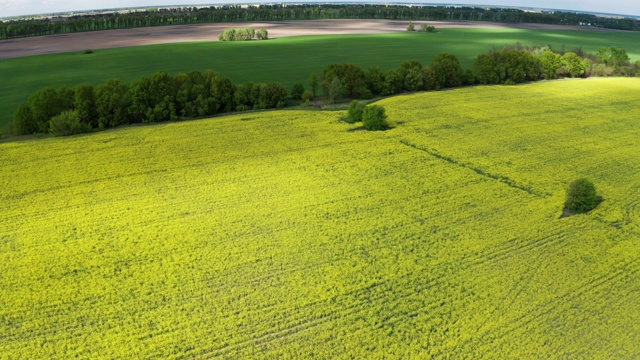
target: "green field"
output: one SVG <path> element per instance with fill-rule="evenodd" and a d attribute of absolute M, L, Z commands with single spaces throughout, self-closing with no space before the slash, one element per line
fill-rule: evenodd
<path fill-rule="evenodd" d="M 383 132 L 350 131 L 358 128 L 338 120 L 345 112 L 290 110 L 246 113 L 212 119 L 116 129 L 89 135 L 0 143 L 0 219 L 0 357 L 15 359 L 54 358 L 297 358 L 404 358 L 535 359 L 540 358 L 631 359 L 640 357 L 640 156 L 640 79 L 593 79 L 543 82 L 519 86 L 478 87 L 394 97 L 381 101 L 396 128 Z M 559 219 L 568 183 L 584 175 L 592 180 L 605 200 L 592 213 Z"/>
<path fill-rule="evenodd" d="M 173 73 L 212 69 L 238 83 L 247 81 L 262 82 L 280 81 L 288 89 L 297 82 L 305 83 L 311 72 L 319 73 L 330 63 L 349 62 L 367 68 L 372 65 L 378 65 L 385 69 L 397 68 L 402 61 L 417 59 L 426 64 L 437 54 L 445 51 L 455 53 L 465 67 L 471 66 L 476 56 L 495 47 L 501 48 L 505 45 L 520 42 L 524 45 L 551 45 L 558 50 L 564 46 L 568 50 L 582 46 L 586 51 L 594 52 L 601 46 L 618 46 L 626 49 L 633 60 L 640 60 L 640 41 L 636 33 L 628 32 L 582 31 L 550 31 L 511 29 L 447 29 L 438 34 L 406 33 L 374 35 L 289 37 L 271 40 L 266 42 L 204 43 L 171 44 L 97 51 L 93 54 L 74 53 L 38 56 L 0 61 L 0 133 L 5 130 L 19 104 L 25 101 L 30 94 L 46 86 L 73 86 L 83 83 L 97 85 L 111 78 L 118 78 L 128 82 L 136 78 L 161 70 Z"/>

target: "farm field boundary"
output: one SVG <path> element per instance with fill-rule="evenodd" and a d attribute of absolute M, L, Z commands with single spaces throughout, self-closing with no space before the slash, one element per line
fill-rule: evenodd
<path fill-rule="evenodd" d="M 312 72 L 320 73 L 328 64 L 348 62 L 353 63 L 365 69 L 375 64 L 386 70 L 398 67 L 400 63 L 409 60 L 419 60 L 424 64 L 429 63 L 438 53 L 451 52 L 458 57 L 465 68 L 471 67 L 475 57 L 492 49 L 519 42 L 525 45 L 549 44 L 558 49 L 564 48 L 568 50 L 581 47 L 588 52 L 595 52 L 600 46 L 615 46 L 627 49 L 632 61 L 640 59 L 637 34 L 624 32 L 565 30 L 561 31 L 517 29 L 513 28 L 467 29 L 452 28 L 437 34 L 411 33 L 398 33 L 366 35 L 309 36 L 289 37 L 257 42 L 206 42 L 154 45 L 101 50 L 89 55 L 78 52 L 0 60 L 0 77 L 4 80 L 0 87 L 0 132 L 5 132 L 16 108 L 36 91 L 48 86 L 56 87 L 67 86 L 72 87 L 83 83 L 96 85 L 114 77 L 126 82 L 162 70 L 172 73 L 211 69 L 236 83 L 252 82 L 281 82 L 288 90 L 296 83 L 304 83 Z M 96 33 L 83 33 L 74 35 L 91 35 Z"/>

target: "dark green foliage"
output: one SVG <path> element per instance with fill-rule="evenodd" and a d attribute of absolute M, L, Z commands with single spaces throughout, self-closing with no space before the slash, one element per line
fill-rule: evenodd
<path fill-rule="evenodd" d="M 402 75 L 399 71 L 391 69 L 385 73 L 385 77 L 383 91 L 380 93 L 383 95 L 389 95 L 398 93 L 402 91 L 404 84 L 404 79 Z"/>
<path fill-rule="evenodd" d="M 74 106 L 81 121 L 86 124 L 94 128 L 98 127 L 96 107 L 96 101 L 94 89 L 91 85 L 80 85 L 75 88 Z"/>
<path fill-rule="evenodd" d="M 400 66 L 399 70 L 400 76 L 403 81 L 403 89 L 407 91 L 413 92 L 421 90 L 424 88 L 424 75 L 422 72 L 422 65 L 418 61 L 414 60 L 412 61 L 403 62 Z"/>
<path fill-rule="evenodd" d="M 230 112 L 235 110 L 234 96 L 235 90 L 235 86 L 228 78 L 221 78 L 216 75 L 211 79 L 210 85 L 211 93 L 211 100 L 213 107 L 209 110 L 213 110 L 213 113 L 222 112 Z M 285 97 L 286 95 L 286 89 L 285 91 Z"/>
<path fill-rule="evenodd" d="M 86 49 L 85 51 L 84 49 L 84 54 L 93 54 L 94 52 L 94 50 L 90 49 Z"/>
<path fill-rule="evenodd" d="M 130 103 L 127 92 L 127 87 L 125 83 L 117 79 L 112 79 L 103 84 L 98 86 L 95 91 L 96 99 L 96 108 L 98 119 L 99 128 L 112 127 L 124 124 L 129 123 L 128 110 Z"/>
<path fill-rule="evenodd" d="M 528 51 L 520 50 L 513 50 L 505 49 L 505 50 L 483 54 L 477 57 L 474 66 L 476 80 L 482 84 L 513 84 L 522 83 L 528 81 L 535 81 L 541 79 L 543 75 L 543 70 L 540 59 Z M 465 74 L 465 78 L 470 76 L 472 74 Z"/>
<path fill-rule="evenodd" d="M 347 122 L 352 123 L 358 122 L 362 121 L 363 113 L 364 110 L 366 106 L 367 105 L 356 100 L 353 100 L 350 104 L 348 108 L 347 117 Z"/>
<path fill-rule="evenodd" d="M 474 73 L 471 69 L 466 69 L 463 76 L 463 85 L 473 85 L 477 83 L 477 79 L 475 74 Z"/>
<path fill-rule="evenodd" d="M 625 49 L 620 48 L 616 47 L 600 47 L 595 57 L 601 62 L 608 66 L 611 66 L 617 69 L 618 68 L 625 65 L 628 65 L 630 59 Z"/>
<path fill-rule="evenodd" d="M 16 111 L 14 115 L 13 126 L 12 132 L 18 135 L 22 135 L 33 134 L 38 132 L 38 125 L 34 118 L 32 113 L 31 108 L 28 103 L 22 103 Z"/>
<path fill-rule="evenodd" d="M 366 85 L 373 95 L 379 95 L 384 92 L 385 84 L 385 75 L 379 66 L 374 65 L 370 67 L 367 71 L 365 75 L 365 79 Z"/>
<path fill-rule="evenodd" d="M 12 131 L 17 134 L 45 133 L 52 132 L 66 135 L 86 131 L 96 127 L 100 129 L 133 123 L 151 123 L 179 119 L 179 117 L 199 117 L 224 112 L 284 107 L 288 93 L 280 83 L 256 84 L 249 82 L 236 87 L 229 79 L 219 77 L 216 73 L 208 70 L 203 73 L 196 71 L 186 74 L 182 73 L 172 77 L 167 72 L 159 71 L 149 77 L 144 77 L 134 80 L 129 88 L 122 80 L 112 79 L 94 88 L 89 85 L 79 85 L 74 90 L 64 87 L 57 91 L 52 88 L 46 88 L 36 93 L 15 112 Z M 64 116 L 52 119 L 64 112 Z"/>
<path fill-rule="evenodd" d="M 432 62 L 431 66 L 436 74 L 436 82 L 439 88 L 457 87 L 463 84 L 463 74 L 464 72 L 457 57 L 453 54 L 449 53 L 443 53 L 436 56 Z"/>
<path fill-rule="evenodd" d="M 237 86 L 236 91 L 234 95 L 234 101 L 236 105 L 236 111 L 244 111 L 253 109 L 256 107 L 259 100 L 259 96 L 261 87 L 261 84 L 256 84 L 252 82 L 248 82 Z"/>
<path fill-rule="evenodd" d="M 49 132 L 49 119 L 54 116 L 55 116 L 68 109 L 66 100 L 61 98 L 56 90 L 50 87 L 46 87 L 29 97 L 29 106 L 31 110 L 32 120 L 36 124 L 38 132 L 47 133 Z"/>
<path fill-rule="evenodd" d="M 575 213 L 585 213 L 593 209 L 601 202 L 601 198 L 597 194 L 594 184 L 586 178 L 582 178 L 572 182 L 567 193 L 567 196 L 565 204 L 565 209 Z"/>
<path fill-rule="evenodd" d="M 337 78 L 342 86 L 341 96 L 356 98 L 361 98 L 369 92 L 366 86 L 365 74 L 363 70 L 357 66 L 352 64 L 331 64 L 323 71 L 322 76 L 323 88 L 326 95 L 329 95 L 331 85 L 333 80 Z"/>
<path fill-rule="evenodd" d="M 388 128 L 387 117 L 384 107 L 377 105 L 370 105 L 365 107 L 363 111 L 362 116 L 363 125 L 366 130 L 373 131 L 384 130 Z"/>
<path fill-rule="evenodd" d="M 81 133 L 91 132 L 92 128 L 90 125 L 83 122 L 82 121 L 77 111 L 68 110 L 63 112 L 60 114 L 51 118 L 49 122 L 50 124 L 50 133 L 65 136 Z"/>
<path fill-rule="evenodd" d="M 318 78 L 316 74 L 317 73 L 312 73 L 308 79 L 308 84 L 311 92 L 314 98 L 316 96 L 318 88 Z"/>
<path fill-rule="evenodd" d="M 285 104 L 287 97 L 287 92 L 285 88 L 279 83 L 270 83 L 262 87 L 260 92 L 258 104 L 258 108 L 266 109 L 269 108 L 282 108 Z"/>
<path fill-rule="evenodd" d="M 328 87 L 328 98 L 330 103 L 334 103 L 338 101 L 342 98 L 343 94 L 343 87 L 339 78 L 338 77 L 334 77 Z"/>
<path fill-rule="evenodd" d="M 310 102 L 314 97 L 312 93 L 310 93 L 312 92 L 307 90 L 307 91 L 304 92 L 301 98 L 304 102 Z"/>
<path fill-rule="evenodd" d="M 429 91 L 438 90 L 439 86 L 437 76 L 432 66 L 427 66 L 422 68 L 424 86 L 423 89 Z"/>
<path fill-rule="evenodd" d="M 301 99 L 303 94 L 305 91 L 304 86 L 300 83 L 296 83 L 292 88 L 290 94 L 291 98 L 295 100 L 299 100 Z"/>
<path fill-rule="evenodd" d="M 210 91 L 212 79 L 218 75 L 211 71 L 206 71 L 202 73 L 198 71 L 194 71 L 187 74 L 178 74 L 174 79 L 176 90 L 176 113 L 183 117 L 193 118 L 212 114 L 214 110 L 213 102 L 210 96 Z"/>
<path fill-rule="evenodd" d="M 150 123 L 171 120 L 177 118 L 175 102 L 178 84 L 168 73 L 161 71 L 154 74 L 150 77 L 144 77 L 133 81 L 129 89 L 129 96 L 131 103 L 129 110 L 132 122 L 137 122 Z"/>

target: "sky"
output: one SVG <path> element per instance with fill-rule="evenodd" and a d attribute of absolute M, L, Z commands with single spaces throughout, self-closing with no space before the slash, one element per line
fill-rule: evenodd
<path fill-rule="evenodd" d="M 241 3 L 237 0 L 211 0 L 207 1 L 189 0 L 149 0 L 145 1 L 135 0 L 113 0 L 109 1 L 101 0 L 92 1 L 70 0 L 0 0 L 0 18 L 4 17 L 83 10 L 131 7 L 178 5 L 196 5 L 230 3 Z M 519 6 L 528 7 L 571 10 L 633 15 L 640 15 L 640 0 L 542 0 L 538 1 L 526 0 L 453 0 L 444 1 L 436 0 L 389 0 L 385 1 L 377 0 L 337 0 L 343 2 L 365 2 L 369 3 L 382 2 L 414 2 L 440 4 L 460 3 L 474 5 Z M 248 2 L 260 2 L 260 0 L 244 0 Z M 293 0 L 281 0 L 290 2 Z"/>

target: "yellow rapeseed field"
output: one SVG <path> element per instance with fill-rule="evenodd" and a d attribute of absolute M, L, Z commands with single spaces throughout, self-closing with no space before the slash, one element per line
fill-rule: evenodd
<path fill-rule="evenodd" d="M 358 127 L 338 121 L 345 112 L 288 110 L 241 114 L 204 120 L 125 128 L 80 136 L 0 143 L 0 359 L 140 358 L 287 358 L 296 359 L 365 358 L 537 359 L 542 358 L 631 359 L 640 355 L 640 79 L 594 79 L 546 82 L 510 87 L 478 87 L 394 97 L 380 101 L 396 128 L 383 132 L 351 131 Z M 605 200 L 591 213 L 560 219 L 567 186 L 579 176 L 591 179 Z"/>

